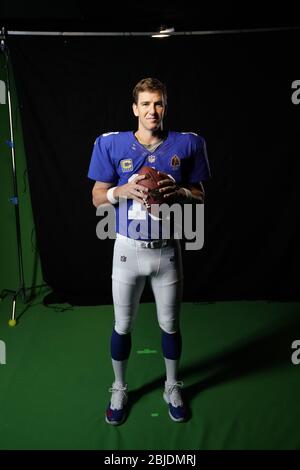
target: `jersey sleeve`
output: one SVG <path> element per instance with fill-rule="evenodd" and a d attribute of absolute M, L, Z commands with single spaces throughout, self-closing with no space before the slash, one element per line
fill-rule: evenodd
<path fill-rule="evenodd" d="M 92 154 L 88 173 L 88 177 L 93 180 L 97 181 L 106 182 L 114 182 L 118 181 L 118 177 L 110 154 L 108 141 L 104 142 L 103 136 L 99 136 L 96 140 L 94 146 Z"/>
<path fill-rule="evenodd" d="M 207 153 L 206 144 L 205 139 L 201 137 L 197 136 L 193 143 L 193 152 L 190 164 L 190 169 L 188 177 L 188 181 L 190 184 L 194 183 L 198 183 L 205 180 L 210 179 L 211 175 Z"/>

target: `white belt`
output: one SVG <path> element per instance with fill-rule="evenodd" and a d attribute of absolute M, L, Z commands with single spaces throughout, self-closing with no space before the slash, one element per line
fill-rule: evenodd
<path fill-rule="evenodd" d="M 170 244 L 174 240 L 172 239 L 160 239 L 148 241 L 131 239 L 131 238 L 122 235 L 118 233 L 117 234 L 117 239 L 121 239 L 130 244 L 137 247 L 142 248 L 162 248 Z"/>

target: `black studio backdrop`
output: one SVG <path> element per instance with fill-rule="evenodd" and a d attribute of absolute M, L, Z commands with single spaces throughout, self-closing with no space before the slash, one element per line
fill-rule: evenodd
<path fill-rule="evenodd" d="M 73 304 L 111 304 L 111 268 L 113 240 L 100 241 L 96 236 L 97 215 L 91 199 L 92 182 L 86 177 L 95 137 L 104 132 L 135 129 L 136 122 L 131 110 L 131 90 L 138 80 L 146 76 L 155 76 L 166 82 L 170 94 L 166 126 L 172 130 L 197 132 L 206 138 L 212 178 L 206 185 L 205 224 L 205 242 L 203 250 L 184 252 L 185 285 L 184 301 L 242 299 L 298 299 L 300 172 L 299 120 L 300 108 L 291 102 L 291 83 L 299 77 L 296 58 L 299 32 L 233 35 L 176 37 L 158 41 L 147 37 L 72 38 L 54 37 L 9 37 L 9 44 L 21 109 L 33 208 L 44 279 L 53 289 Z M 152 300 L 151 291 L 146 289 L 142 301 Z"/>

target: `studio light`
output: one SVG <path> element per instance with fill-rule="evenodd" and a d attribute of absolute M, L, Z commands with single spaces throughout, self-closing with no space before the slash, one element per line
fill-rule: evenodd
<path fill-rule="evenodd" d="M 165 38 L 171 36 L 172 32 L 173 34 L 175 30 L 174 27 L 168 28 L 164 27 L 160 27 L 159 32 L 157 33 L 152 34 L 151 37 L 156 38 Z"/>

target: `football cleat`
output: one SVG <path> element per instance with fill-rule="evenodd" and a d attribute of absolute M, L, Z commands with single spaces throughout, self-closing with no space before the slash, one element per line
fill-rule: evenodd
<path fill-rule="evenodd" d="M 171 383 L 165 382 L 165 388 L 163 396 L 164 399 L 169 406 L 169 415 L 171 419 L 177 422 L 182 422 L 186 420 L 187 413 L 182 399 L 180 390 L 183 386 L 183 382 L 179 382 Z"/>
<path fill-rule="evenodd" d="M 124 386 L 117 383 L 113 383 L 111 388 L 108 390 L 112 393 L 111 400 L 108 407 L 107 406 L 106 414 L 105 418 L 107 423 L 114 425 L 120 425 L 124 421 L 126 414 L 126 405 L 128 400 L 127 391 L 127 384 Z"/>

